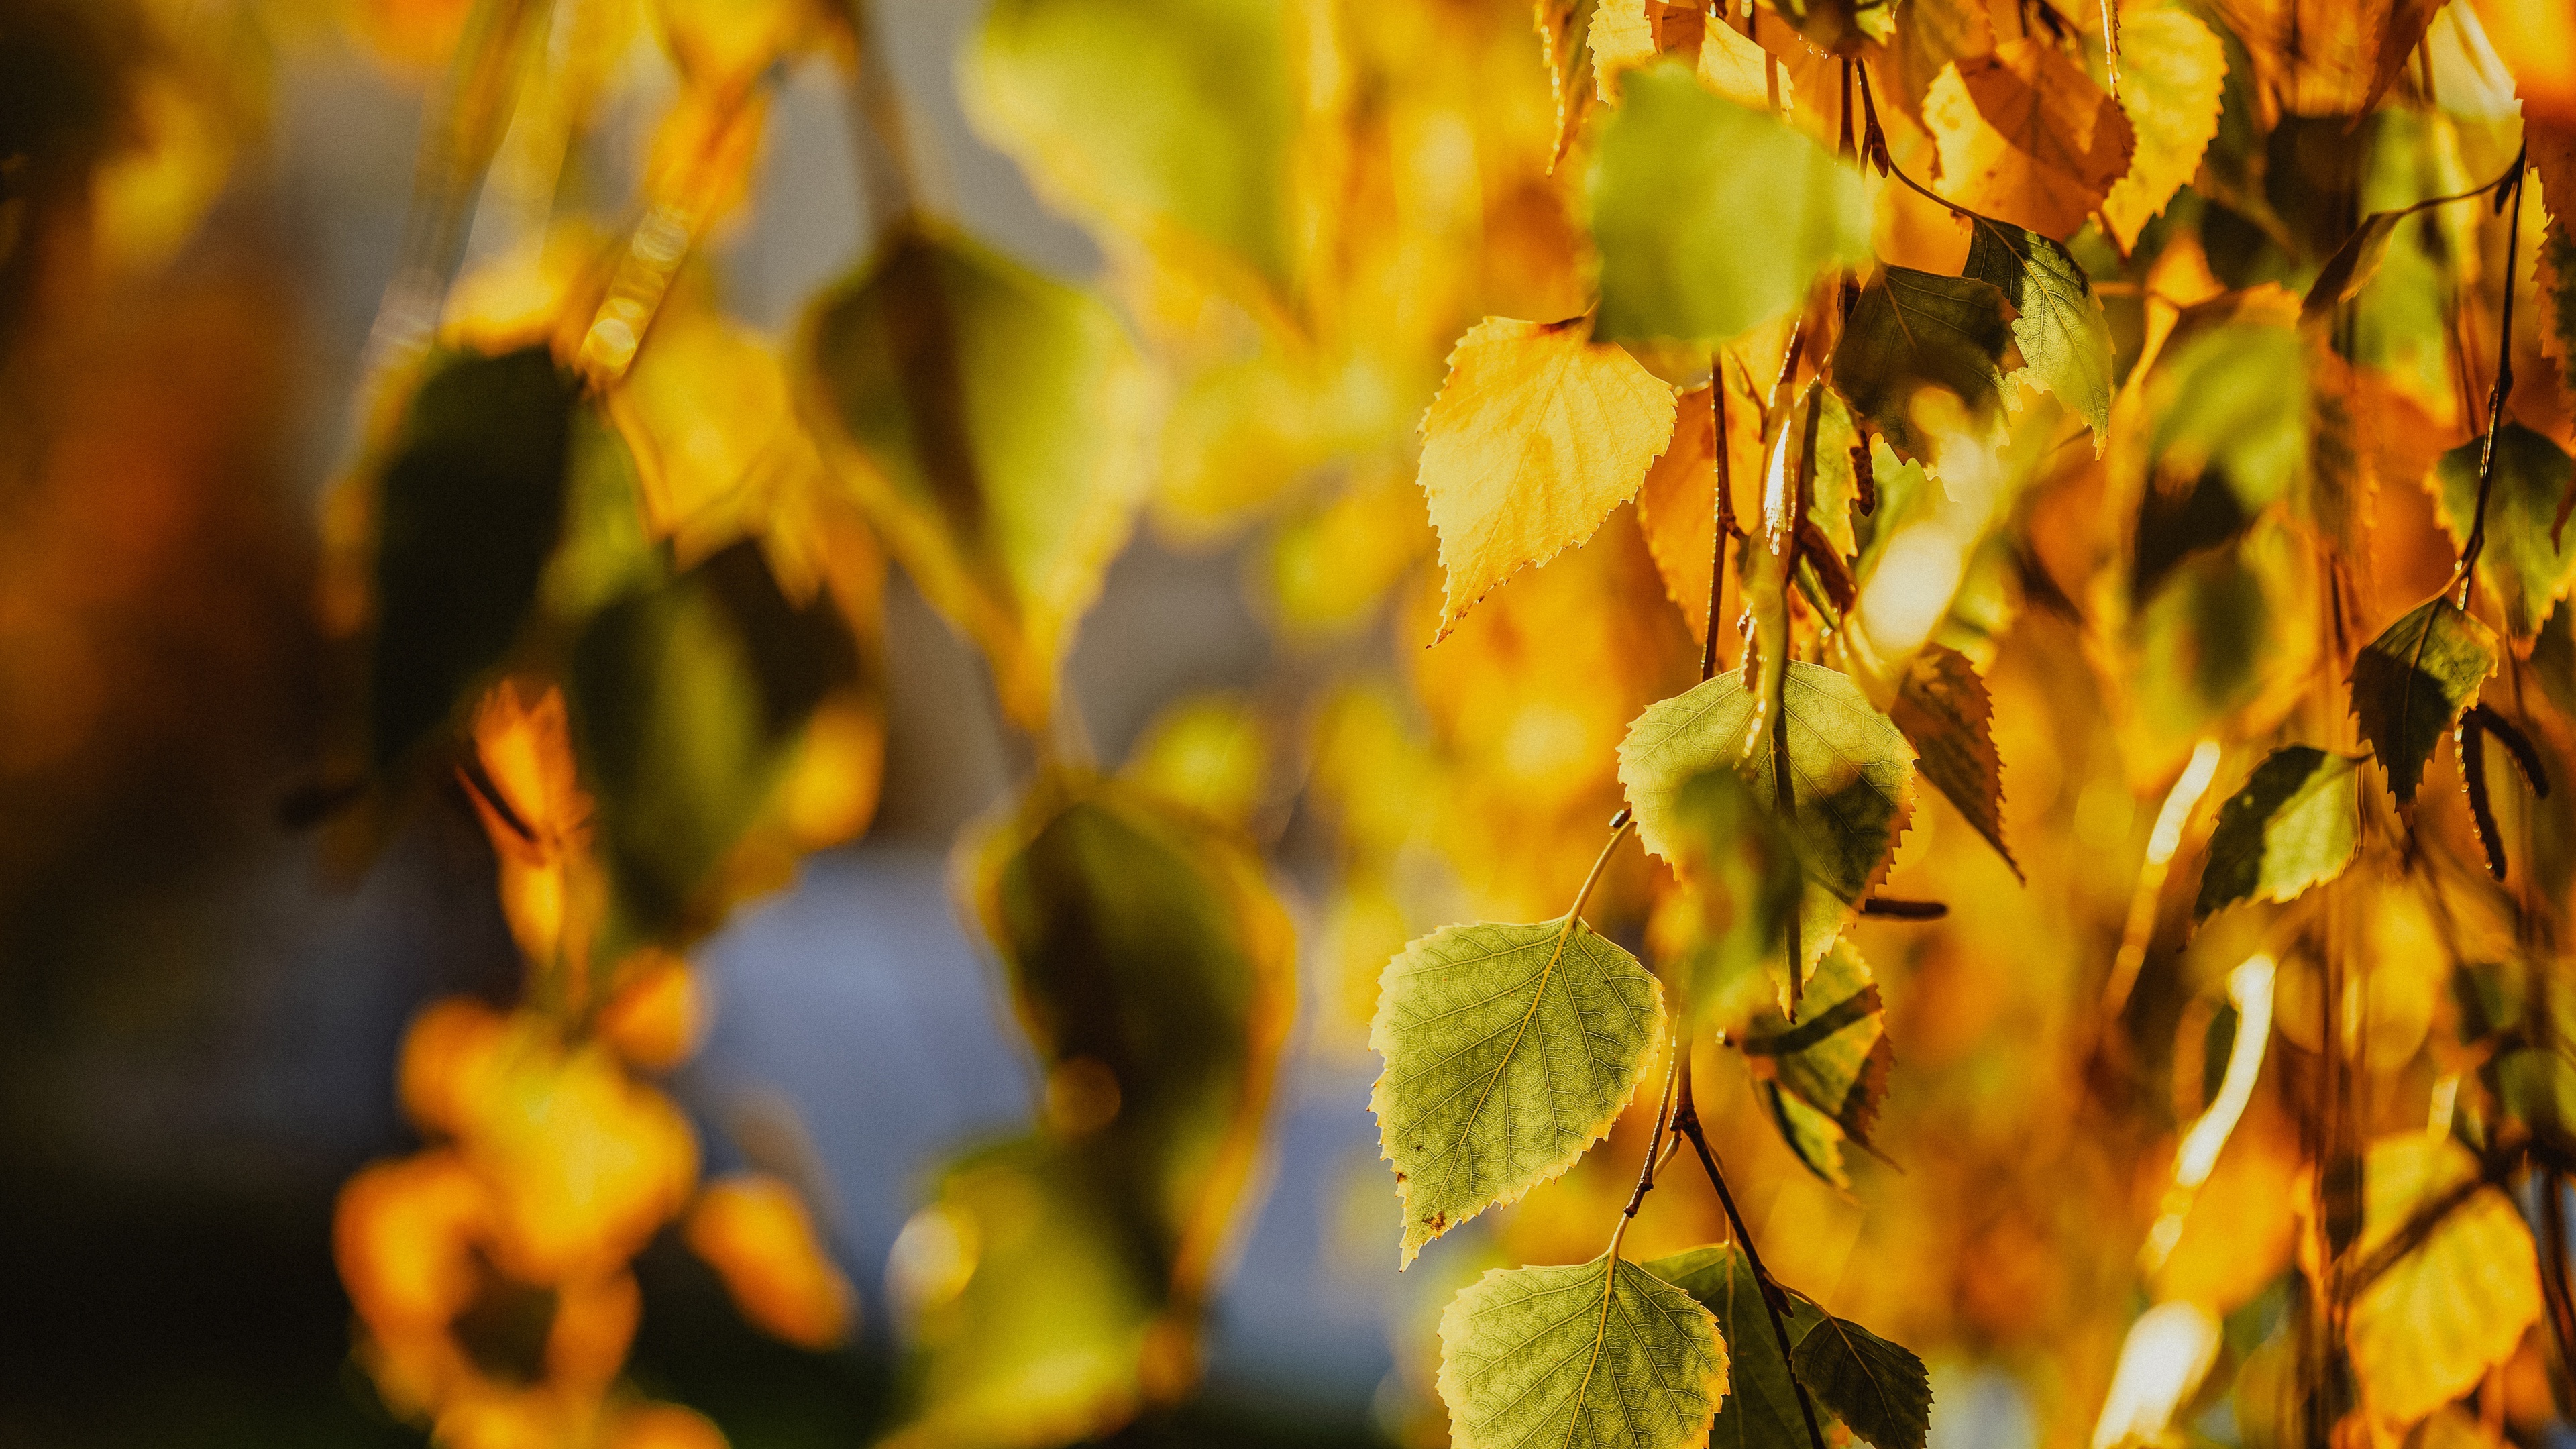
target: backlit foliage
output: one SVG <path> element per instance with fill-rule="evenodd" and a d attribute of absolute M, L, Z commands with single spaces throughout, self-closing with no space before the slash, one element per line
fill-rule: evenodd
<path fill-rule="evenodd" d="M 2564 1021 L 2576 856 L 2576 543 L 2576 21 L 2561 0 L 992 0 L 958 66 L 971 117 L 1106 256 L 1096 287 L 1037 273 L 937 211 L 877 32 L 856 0 L 274 0 L 239 8 L 272 46 L 333 26 L 430 97 L 410 216 L 366 362 L 359 443 L 324 508 L 320 610 L 348 651 L 348 709 L 306 808 L 336 857 L 363 863 L 414 809 L 461 800 L 483 826 L 522 971 L 514 1000 L 434 1002 L 405 1037 L 397 1091 L 422 1145 L 347 1182 L 334 1238 L 363 1366 L 386 1405 L 453 1445 L 701 1445 L 718 1431 L 629 1381 L 643 1246 L 669 1231 L 714 1268 L 747 1322 L 813 1350 L 853 1333 L 857 1301 L 796 1183 L 768 1172 L 704 1180 L 696 1132 L 659 1083 L 702 1036 L 698 944 L 873 815 L 886 740 L 879 597 L 889 560 L 982 657 L 1028 773 L 956 847 L 953 883 L 1039 1069 L 1030 1127 L 937 1165 L 894 1254 L 904 1445 L 1054 1446 L 1108 1433 L 1196 1388 L 1208 1311 L 1248 1217 L 1303 969 L 1319 1052 L 1378 1056 L 1387 1263 L 1438 1279 L 1379 1412 L 1408 1443 L 1923 1448 L 1942 1375 L 2011 1374 L 2046 1444 L 2540 1442 L 2569 1402 L 2576 1067 Z M 0 165 L 0 337 L 16 408 L 100 391 L 86 309 L 169 264 L 262 125 L 261 50 L 181 3 L 26 3 L 11 65 L 99 78 L 38 96 Z M 1171 548 L 1232 548 L 1277 648 L 1262 690 L 1178 701 L 1118 770 L 1092 757 L 1063 666 L 1110 565 L 1143 527 Z M 706 244 L 747 211 L 779 88 L 800 68 L 836 72 L 855 116 L 865 239 L 785 339 L 728 316 Z M 145 455 L 11 441 L 7 465 L 30 480 L 150 468 Z M 649 95 L 631 191 L 576 162 Z M 39 713 L 0 748 L 14 771 L 80 727 Z"/>

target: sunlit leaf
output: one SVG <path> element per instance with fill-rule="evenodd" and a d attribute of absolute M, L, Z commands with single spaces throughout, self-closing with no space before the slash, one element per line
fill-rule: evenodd
<path fill-rule="evenodd" d="M 2247 515 L 2284 496 L 2309 454 L 2306 358 L 2296 332 L 2287 326 L 2231 321 L 2173 341 L 2148 380 L 2146 403 L 2151 422 L 2146 443 L 2149 468 L 2158 486 L 2185 490 L 2212 468 L 2223 476 Z"/>
<path fill-rule="evenodd" d="M 1760 1095 L 1791 1154 L 1819 1179 L 1848 1194 L 1852 1186 L 1842 1150 L 1847 1136 L 1832 1117 L 1814 1108 L 1773 1081 L 1760 1083 Z"/>
<path fill-rule="evenodd" d="M 1840 933 L 1887 863 L 1912 807 L 1913 756 L 1902 732 L 1870 704 L 1848 675 L 1792 660 L 1784 693 L 1795 817 L 1783 822 L 1809 877 L 1800 910 L 1803 956 L 1811 964 Z M 1649 708 L 1636 719 L 1620 749 L 1620 773 L 1647 849 L 1669 860 L 1683 859 L 1689 847 L 1679 806 L 1681 788 L 1706 768 L 1731 764 L 1742 770 L 1762 801 L 1774 801 L 1772 730 L 1754 730 L 1759 700 L 1732 671 Z"/>
<path fill-rule="evenodd" d="M 391 768 L 448 718 L 477 677 L 500 662 L 522 628 L 563 525 L 566 462 L 574 405 L 574 386 L 543 347 L 491 357 L 463 354 L 433 360 L 380 467 L 374 633 L 369 690 L 373 757 L 379 769 Z"/>
<path fill-rule="evenodd" d="M 1631 498 L 1673 436 L 1675 405 L 1671 391 L 1618 346 L 1589 343 L 1583 318 L 1545 325 L 1490 317 L 1468 332 L 1451 356 L 1449 379 L 1424 418 L 1421 478 L 1448 578 L 1442 634 L 1469 608 L 1518 569 L 1544 561 L 1590 536 L 1611 509 Z"/>
<path fill-rule="evenodd" d="M 1580 1443 L 1610 1449 L 1679 1449 L 1702 1442 L 1727 1387 L 1727 1352 L 1710 1313 L 1687 1293 L 1633 1263 L 1606 1256 L 1586 1264 L 1493 1271 L 1458 1295 L 1441 1317 L 1439 1388 L 1451 1411 L 1451 1442 L 1460 1449 L 1512 1449 L 1531 1444 Z"/>
<path fill-rule="evenodd" d="M 965 67 L 965 95 L 980 126 L 1066 201 L 1182 262 L 1218 271 L 1240 271 L 1284 295 L 1294 267 L 1286 210 L 1296 100 L 1288 67 L 1290 31 L 1282 10 L 1261 0 L 1005 0 L 990 7 Z"/>
<path fill-rule="evenodd" d="M 1833 357 L 1833 381 L 1855 410 L 1872 422 L 1903 457 L 1920 460 L 1934 451 L 1933 441 L 1916 431 L 1911 405 L 1918 391 L 1926 386 L 1944 388 L 1975 414 L 1992 419 L 2001 411 L 2002 360 L 2014 337 L 2004 311 L 2005 295 L 1988 281 L 1888 266 L 1860 293 Z"/>
<path fill-rule="evenodd" d="M 2572 482 L 2576 480 L 2576 462 L 2551 438 L 2508 418 L 2497 430 L 2484 545 L 2479 562 L 2480 579 L 2502 602 L 2508 633 L 2518 653 L 2526 650 L 2576 575 L 2576 539 L 2566 539 L 2557 526 Z M 2443 511 L 2455 537 L 2464 543 L 2476 517 L 2479 465 L 2485 442 L 2480 437 L 2444 454 L 2436 467 Z"/>
<path fill-rule="evenodd" d="M 785 1181 L 762 1173 L 735 1175 L 709 1184 L 687 1217 L 686 1238 L 692 1250 L 716 1268 L 736 1306 L 750 1322 L 783 1341 L 820 1352 L 845 1338 L 855 1309 L 855 1295 L 824 1248 L 805 1204 Z"/>
<path fill-rule="evenodd" d="M 2010 329 L 2026 363 L 2015 376 L 2029 375 L 2090 425 L 2098 444 L 2108 436 L 2113 386 L 2113 347 L 2107 318 L 2082 269 L 2060 243 L 2011 223 L 1980 216 L 1971 217 L 1972 236 L 1964 273 L 1995 285 L 2016 310 Z"/>
<path fill-rule="evenodd" d="M 1733 1243 L 1696 1248 L 1645 1264 L 1648 1273 L 1687 1292 L 1711 1313 L 1728 1354 L 1729 1394 L 1719 1406 L 1708 1438 L 1712 1449 L 1783 1449 L 1806 1442 L 1805 1420 L 1798 1403 L 1789 1358 L 1785 1356 L 1762 1301 L 1759 1284 L 1744 1253 Z M 1784 1317 L 1793 1346 L 1823 1315 L 1803 1299 L 1791 1298 Z"/>
<path fill-rule="evenodd" d="M 2226 46 L 2198 17 L 2182 9 L 2167 6 L 2124 13 L 2119 101 L 2137 137 L 2133 161 L 2101 203 L 2101 216 L 2123 246 L 2133 248 L 2147 223 L 2164 212 L 2178 191 L 2190 181 L 2219 126 L 2227 69 Z"/>
<path fill-rule="evenodd" d="M 1617 340 L 1662 338 L 1705 343 L 1721 342 L 1797 304 L 1816 275 L 1828 266 L 1859 264 L 1869 257 L 1867 209 L 1859 176 L 1786 122 L 1715 96 L 1678 63 L 1667 62 L 1629 75 L 1624 103 L 1602 133 L 1589 182 L 1591 225 L 1603 261 L 1596 335 Z M 1741 223 L 1747 215 L 1772 219 L 1750 232 Z"/>
<path fill-rule="evenodd" d="M 1142 491 L 1143 374 L 1124 327 L 1097 299 L 1038 276 L 971 243 L 907 227 L 849 281 L 827 291 L 809 314 L 802 349 L 805 412 L 839 475 L 861 501 L 891 552 L 931 602 L 987 649 L 1006 708 L 1023 724 L 1044 720 L 1052 710 L 1055 671 L 1076 619 L 1096 595 L 1108 561 L 1127 538 Z"/>
<path fill-rule="evenodd" d="M 1716 22 L 1705 24 L 1699 48 L 1696 73 L 1702 84 L 1723 98 L 1752 109 L 1790 111 L 1795 105 L 1795 88 L 1788 73 L 1775 56 L 1728 23 Z"/>
<path fill-rule="evenodd" d="M 2427 762 L 2462 710 L 2475 700 L 2480 684 L 2496 663 L 2492 631 L 2439 594 L 2395 621 L 2355 656 L 2351 680 L 2352 706 L 2361 734 L 2374 747 L 2400 802 L 2412 802 Z"/>
<path fill-rule="evenodd" d="M 2399 225 L 2409 213 L 2394 210 L 2375 212 L 2362 218 L 2348 239 L 2328 258 L 2303 300 L 2303 315 L 2321 315 L 2360 293 L 2376 275 Z"/>
<path fill-rule="evenodd" d="M 1837 941 L 1819 963 L 1793 1019 L 1776 1007 L 1754 1015 L 1738 1042 L 1760 1071 L 1805 1103 L 1836 1122 L 1851 1139 L 1867 1144 L 1886 1090 L 1894 1055 L 1885 1035 L 1880 997 L 1868 966 L 1848 941 Z"/>
<path fill-rule="evenodd" d="M 2537 1263 L 2530 1232 L 2512 1202 L 2493 1186 L 2481 1186 L 2448 1212 L 2422 1241 L 2352 1299 L 2347 1337 L 2353 1373 L 2368 1409 L 2390 1423 L 2411 1423 L 2465 1393 L 2513 1354 L 2525 1330 L 2538 1319 L 2541 1305 Z M 2455 1141 L 2413 1132 L 2373 1142 L 2364 1163 L 2365 1216 L 2355 1253 L 2365 1260 L 2393 1238 L 2418 1210 L 2474 1178 L 2476 1159 Z"/>
<path fill-rule="evenodd" d="M 2003 795 L 2000 760 L 1992 736 L 1992 702 L 1984 681 L 1967 658 L 1947 646 L 1933 642 L 1916 656 L 1899 688 L 1889 715 L 1914 748 L 1922 776 L 1938 788 L 2020 876 L 2020 868 L 2005 842 L 2001 814 Z"/>
<path fill-rule="evenodd" d="M 2199 918 L 2244 899 L 2285 901 L 2342 873 L 2358 849 L 2359 807 L 2355 769 L 2363 760 L 2303 746 L 2288 746 L 2274 752 L 2258 766 L 2241 791 L 2222 804 L 2211 838 L 2195 911 Z"/>
<path fill-rule="evenodd" d="M 1926 1368 L 1915 1354 L 1848 1320 L 1823 1314 L 1799 1339 L 1793 1361 L 1798 1376 L 1818 1401 L 1874 1449 L 1923 1449 L 1928 1431 L 1932 1396 Z"/>
<path fill-rule="evenodd" d="M 1569 1167 L 1604 1134 L 1633 1094 L 1664 1017 L 1660 986 L 1636 959 L 1577 920 L 1539 923 L 1451 926 L 1412 943 L 1386 967 L 1369 1043 L 1386 1061 L 1370 1101 L 1379 1121 L 1383 1155 L 1394 1165 L 1405 1218 L 1401 1260 L 1406 1266 L 1431 1239 L 1489 1207 L 1508 1203 Z"/>
<path fill-rule="evenodd" d="M 1974 213 L 2006 219 L 2054 239 L 2070 238 L 2102 202 L 2115 182 L 2128 171 L 2135 141 L 2129 121 L 2111 97 L 2069 56 L 2043 36 L 2026 36 L 2000 44 L 1992 55 L 1955 62 L 1934 81 L 1924 101 L 1924 120 L 1939 146 L 1939 193 Z"/>

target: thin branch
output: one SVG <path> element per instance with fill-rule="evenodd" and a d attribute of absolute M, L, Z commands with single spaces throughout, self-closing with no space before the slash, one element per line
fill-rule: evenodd
<path fill-rule="evenodd" d="M 1698 1117 L 1692 1087 L 1692 1065 L 1685 1050 L 1680 1074 L 1673 1130 L 1691 1142 L 1717 1194 L 1735 1238 L 1755 1279 L 1808 1433 L 1810 1449 L 1827 1449 L 1807 1388 L 1794 1369 L 1794 1348 L 1779 1304 L 1785 1293 L 1763 1264 Z"/>
<path fill-rule="evenodd" d="M 2462 550 L 2459 565 L 2460 607 L 2465 613 L 2474 601 L 2476 564 L 2484 548 L 2497 442 L 2512 383 L 2511 347 L 2521 206 L 2527 156 L 2527 142 L 2510 169 L 2510 190 L 2504 204 L 2508 228 L 2504 289 L 2496 351 L 2497 359 L 2488 406 L 2487 426 L 2481 454 L 2475 511 L 2471 533 Z"/>

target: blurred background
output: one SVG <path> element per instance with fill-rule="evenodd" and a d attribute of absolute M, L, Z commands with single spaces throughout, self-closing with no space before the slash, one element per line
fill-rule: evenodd
<path fill-rule="evenodd" d="M 257 136 L 204 181 L 219 192 L 143 281 L 114 289 L 58 369 L 82 453 L 7 483 L 0 640 L 0 1235 L 0 1444 L 15 1446 L 415 1443 L 350 1364 L 351 1314 L 330 1257 L 333 1195 L 357 1167 L 415 1144 L 392 1090 L 403 1027 L 424 1002 L 462 992 L 507 1001 L 521 969 L 494 893 L 491 851 L 461 798 L 430 801 L 355 879 L 279 820 L 279 805 L 314 769 L 328 697 L 313 600 L 324 486 L 352 460 L 363 350 L 397 261 L 434 65 L 399 65 L 379 38 L 319 14 L 283 24 Z M 886 1257 L 941 1153 L 1027 1123 L 1034 1070 L 945 886 L 950 839 L 1001 799 L 1029 762 L 999 723 L 979 659 L 894 575 L 886 597 L 887 753 L 881 809 L 862 842 L 810 858 L 794 884 L 743 912 L 702 948 L 709 1035 L 667 1085 L 695 1125 L 710 1174 L 751 1161 L 811 1171 L 830 1248 L 862 1300 L 851 1346 L 820 1355 L 783 1346 L 743 1325 L 707 1267 L 665 1240 L 638 1264 L 647 1307 L 630 1371 L 648 1391 L 699 1407 L 742 1446 L 864 1443 L 887 1412 Z M 1364 1061 L 1300 1037 L 1282 1079 L 1270 1187 L 1218 1311 L 1207 1406 L 1227 1442 L 1369 1442 L 1371 1399 L 1390 1369 L 1391 1237 L 1344 1228 L 1354 1168 L 1376 1167 Z M 1070 659 L 1069 688 L 1095 743 L 1113 761 L 1175 695 L 1250 684 L 1268 647 L 1229 551 L 1176 552 L 1143 535 L 1119 559 Z M 712 245 L 725 307 L 781 336 L 816 289 L 853 266 L 870 238 L 839 67 L 816 54 L 782 78 L 749 206 Z M 981 7 L 942 0 L 892 0 L 876 17 L 913 121 L 917 163 L 942 208 L 1004 252 L 1064 279 L 1091 280 L 1101 258 L 1082 232 L 1037 204 L 1016 168 L 973 135 L 958 109 L 956 59 Z M 62 84 L 97 85 L 56 10 L 11 0 L 0 21 L 0 150 L 19 151 Z M 667 80 L 637 66 L 597 144 L 631 168 Z"/>

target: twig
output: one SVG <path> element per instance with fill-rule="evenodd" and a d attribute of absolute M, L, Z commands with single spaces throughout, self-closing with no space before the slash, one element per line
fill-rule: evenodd
<path fill-rule="evenodd" d="M 2465 614 L 2474 600 L 2475 566 L 2485 546 L 2488 504 L 2491 496 L 2496 449 L 2505 406 L 2512 387 L 2511 344 L 2521 203 L 2527 158 L 2527 142 L 2510 169 L 2510 191 L 2504 204 L 2508 229 L 2504 293 L 2501 307 L 2496 366 L 2489 399 L 2486 433 L 2481 453 L 2476 503 L 2472 531 L 2462 550 L 2459 563 L 2460 607 Z"/>
<path fill-rule="evenodd" d="M 1753 1273 L 1807 1429 L 1811 1449 L 1827 1449 L 1808 1391 L 1794 1369 L 1794 1348 L 1779 1304 L 1784 1291 L 1764 1266 L 1698 1118 L 1692 1087 L 1691 1064 L 1685 1052 L 1680 1074 L 1673 1130 L 1690 1141 L 1718 1196 L 1736 1240 Z"/>

